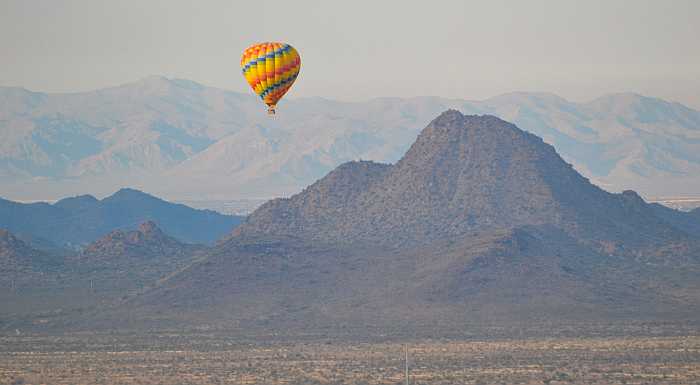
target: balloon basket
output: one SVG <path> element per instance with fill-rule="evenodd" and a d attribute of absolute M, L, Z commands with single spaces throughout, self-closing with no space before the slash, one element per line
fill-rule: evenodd
<path fill-rule="evenodd" d="M 268 115 L 275 115 L 275 108 L 274 106 L 270 106 L 267 111 L 268 113 Z"/>

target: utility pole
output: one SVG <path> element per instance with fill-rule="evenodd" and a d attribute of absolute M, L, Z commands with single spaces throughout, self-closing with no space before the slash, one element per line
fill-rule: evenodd
<path fill-rule="evenodd" d="M 16 293 L 16 283 L 14 277 L 11 282 L 11 291 L 12 293 Z"/>
<path fill-rule="evenodd" d="M 405 385 L 409 385 L 410 381 L 409 380 L 409 373 L 408 354 L 408 344 L 405 344 Z"/>

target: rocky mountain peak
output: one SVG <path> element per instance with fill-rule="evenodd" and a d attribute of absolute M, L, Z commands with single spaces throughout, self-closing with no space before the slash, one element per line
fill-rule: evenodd
<path fill-rule="evenodd" d="M 436 127 L 447 126 L 460 122 L 465 116 L 459 111 L 454 109 L 448 109 L 437 117 L 432 121 L 432 125 Z"/>
<path fill-rule="evenodd" d="M 621 193 L 622 198 L 629 202 L 633 204 L 642 205 L 646 204 L 645 203 L 645 202 L 641 196 L 636 192 L 632 190 L 626 190 Z"/>
<path fill-rule="evenodd" d="M 104 199 L 130 199 L 148 197 L 152 196 L 139 190 L 134 189 L 130 188 L 122 188 L 110 196 Z"/>
<path fill-rule="evenodd" d="M 140 224 L 138 227 L 138 232 L 148 237 L 159 236 L 165 235 L 164 234 L 154 221 L 149 220 Z"/>
<path fill-rule="evenodd" d="M 87 246 L 83 252 L 83 257 L 125 256 L 134 256 L 147 257 L 151 254 L 155 253 L 160 254 L 165 250 L 180 250 L 184 245 L 175 239 L 163 233 L 153 221 L 148 221 L 139 225 L 137 229 L 132 231 L 118 230 L 113 231 Z"/>
<path fill-rule="evenodd" d="M 547 175 L 554 168 L 556 174 L 567 175 L 575 172 L 541 139 L 518 129 L 513 125 L 492 116 L 466 116 L 455 110 L 448 110 L 438 116 L 421 133 L 405 155 L 394 166 L 380 165 L 369 162 L 344 164 L 299 194 L 289 199 L 270 202 L 255 212 L 238 232 L 305 233 L 309 236 L 336 239 L 361 238 L 378 242 L 378 236 L 400 243 L 433 239 L 464 232 L 471 228 L 509 228 L 521 224 L 544 223 L 557 220 L 557 205 Z"/>
<path fill-rule="evenodd" d="M 82 273 L 101 281 L 101 286 L 118 285 L 126 285 L 132 287 L 137 287 L 152 283 L 166 275 L 183 267 L 193 259 L 195 255 L 206 248 L 202 246 L 183 243 L 161 231 L 154 221 L 149 220 L 140 224 L 135 230 L 119 230 L 113 231 L 89 245 L 78 254 L 69 257 L 69 261 L 75 265 Z"/>
<path fill-rule="evenodd" d="M 438 116 L 421 133 L 403 157 L 394 165 L 380 165 L 369 162 L 353 162 L 342 165 L 300 193 L 288 199 L 280 199 L 269 202 L 253 213 L 245 224 L 234 232 L 233 237 L 252 235 L 283 235 L 335 242 L 361 242 L 394 246 L 420 244 L 462 235 L 474 230 L 514 229 L 523 226 L 555 226 L 580 239 L 587 239 L 597 248 L 610 244 L 610 237 L 624 238 L 628 244 L 643 245 L 657 238 L 669 239 L 677 236 L 673 229 L 660 223 L 637 194 L 629 191 L 621 195 L 610 194 L 596 187 L 579 174 L 540 138 L 494 116 L 464 115 L 455 110 L 448 110 Z"/>
<path fill-rule="evenodd" d="M 383 175 L 384 172 L 390 168 L 390 165 L 378 163 L 370 161 L 352 161 L 342 164 L 328 174 L 328 175 L 309 187 L 306 191 L 318 193 L 328 193 L 334 195 L 341 194 L 345 199 L 365 189 Z"/>

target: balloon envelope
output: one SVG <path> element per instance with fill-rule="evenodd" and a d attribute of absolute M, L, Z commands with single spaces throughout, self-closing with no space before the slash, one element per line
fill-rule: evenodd
<path fill-rule="evenodd" d="M 296 79 L 300 71 L 300 57 L 297 51 L 289 44 L 276 42 L 266 42 L 252 45 L 245 50 L 241 59 L 241 66 L 244 77 L 254 91 L 268 106 L 269 113 L 274 114 L 276 104 L 289 89 Z"/>

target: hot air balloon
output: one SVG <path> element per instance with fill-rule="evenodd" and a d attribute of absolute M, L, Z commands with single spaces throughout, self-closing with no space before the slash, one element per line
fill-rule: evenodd
<path fill-rule="evenodd" d="M 277 103 L 293 84 L 300 71 L 300 57 L 297 51 L 289 44 L 276 42 L 267 42 L 252 45 L 245 50 L 241 59 L 241 66 L 244 77 L 254 91 L 268 105 L 268 114 L 274 114 Z"/>

